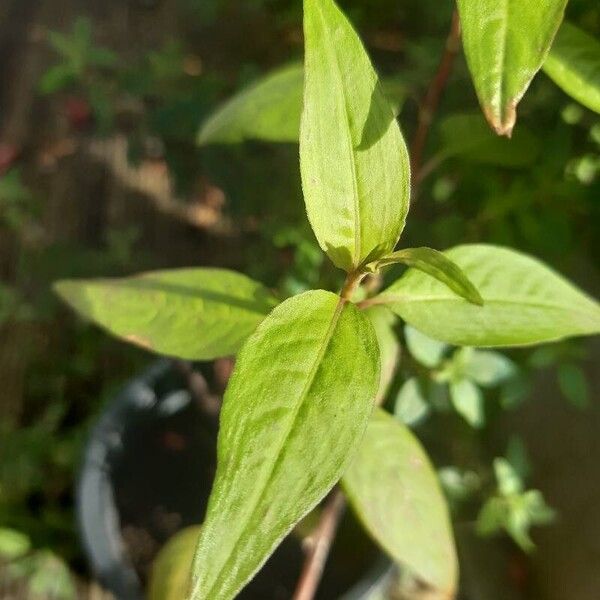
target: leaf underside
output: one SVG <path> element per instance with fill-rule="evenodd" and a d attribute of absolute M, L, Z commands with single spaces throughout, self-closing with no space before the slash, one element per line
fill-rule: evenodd
<path fill-rule="evenodd" d="M 538 0 L 534 2 L 519 0 L 456 0 L 460 16 L 464 51 L 475 88 L 484 113 L 490 124 L 498 134 L 510 136 L 516 121 L 516 107 L 535 75 L 542 65 L 562 20 L 567 0 Z"/>

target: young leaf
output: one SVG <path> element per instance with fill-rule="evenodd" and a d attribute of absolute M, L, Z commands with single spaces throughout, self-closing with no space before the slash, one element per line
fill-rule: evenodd
<path fill-rule="evenodd" d="M 518 0 L 457 0 L 461 23 L 464 51 L 479 100 L 486 118 L 499 135 L 511 135 L 516 119 L 516 107 L 535 75 L 542 65 L 562 20 L 567 0 L 540 0 L 533 2 Z"/>
<path fill-rule="evenodd" d="M 404 330 L 405 334 L 405 339 L 407 347 L 413 357 L 420 363 L 429 368 L 433 368 L 439 365 L 448 346 L 447 344 L 433 339 L 423 334 L 419 331 L 411 326 L 407 325 Z"/>
<path fill-rule="evenodd" d="M 276 304 L 276 300 L 262 285 L 239 273 L 221 269 L 190 268 L 167 271 L 157 271 L 123 279 L 67 280 L 55 283 L 55 291 L 78 312 L 120 338 L 154 352 L 194 360 L 206 360 L 234 354 L 265 316 Z"/>
<path fill-rule="evenodd" d="M 405 321 L 431 337 L 456 345 L 473 346 L 518 346 L 557 340 L 571 336 L 594 334 L 600 332 L 600 306 L 591 298 L 539 261 L 513 250 L 489 245 L 461 245 L 445 252 L 446 256 L 460 267 L 478 289 L 484 301 L 484 306 L 475 306 L 458 297 L 443 284 L 415 269 L 411 269 L 374 300 L 378 303 L 385 303 Z"/>
<path fill-rule="evenodd" d="M 495 135 L 486 124 L 480 113 L 452 114 L 440 123 L 441 145 L 440 158 L 447 158 L 458 156 L 473 162 L 500 166 L 510 168 L 524 167 L 533 164 L 539 153 L 539 143 L 533 134 L 521 125 L 510 139 Z"/>
<path fill-rule="evenodd" d="M 514 363 L 504 355 L 497 352 L 491 351 L 474 350 L 469 357 L 465 366 L 465 375 L 474 382 L 484 387 L 492 387 L 502 383 L 516 374 L 516 367 Z"/>
<path fill-rule="evenodd" d="M 300 146 L 301 173 L 308 217 L 321 247 L 339 268 L 352 271 L 392 251 L 402 231 L 408 209 L 410 184 L 408 152 L 393 113 L 358 35 L 332 0 L 304 0 L 304 24 L 306 49 L 304 107 L 301 125 Z"/>
<path fill-rule="evenodd" d="M 428 415 L 429 411 L 429 406 L 421 391 L 418 379 L 413 377 L 405 382 L 401 388 L 397 396 L 394 407 L 394 416 L 407 425 L 415 425 Z"/>
<path fill-rule="evenodd" d="M 303 68 L 301 64 L 292 64 L 270 74 L 236 95 L 213 114 L 203 125 L 198 135 L 198 145 L 204 145 L 215 143 L 224 144 L 239 143 L 247 139 L 260 139 L 269 141 L 298 142 L 302 106 L 303 84 Z"/>
<path fill-rule="evenodd" d="M 354 509 L 368 531 L 395 561 L 405 564 L 423 580 L 440 591 L 445 593 L 444 597 L 453 598 L 457 583 L 458 566 L 448 511 L 436 474 L 427 456 L 418 441 L 405 426 L 380 409 L 375 412 L 356 457 L 343 477 L 343 486 Z"/>
<path fill-rule="evenodd" d="M 235 144 L 252 139 L 273 142 L 286 142 L 295 143 L 299 141 L 300 124 L 303 102 L 304 68 L 302 64 L 294 63 L 271 72 L 236 94 L 209 116 L 200 129 L 197 140 L 199 145 L 218 144 Z M 405 94 L 404 87 L 395 79 L 382 80 L 382 86 L 397 115 Z"/>
<path fill-rule="evenodd" d="M 564 21 L 557 34 L 549 54 L 543 66 L 544 72 L 564 91 L 583 105 L 600 114 L 600 42 L 595 38 L 569 23 Z"/>
<path fill-rule="evenodd" d="M 483 426 L 485 420 L 484 405 L 484 399 L 480 390 L 474 383 L 467 379 L 463 379 L 450 384 L 450 396 L 453 404 L 456 410 L 472 427 L 479 428 Z"/>
<path fill-rule="evenodd" d="M 442 282 L 457 294 L 473 304 L 482 305 L 483 299 L 476 288 L 462 270 L 442 253 L 430 248 L 423 247 L 405 249 L 391 253 L 376 262 L 377 268 L 397 263 L 402 263 L 419 270 Z"/>
<path fill-rule="evenodd" d="M 379 351 L 373 326 L 360 310 L 329 292 L 311 291 L 289 299 L 276 308 L 258 328 L 241 350 L 224 399 L 219 435 L 217 472 L 194 563 L 192 600 L 228 600 L 234 597 L 260 567 L 291 528 L 321 500 L 341 476 L 365 431 L 379 383 Z"/>
<path fill-rule="evenodd" d="M 589 406 L 589 400 L 590 396 L 589 389 L 585 374 L 581 368 L 574 364 L 568 363 L 559 365 L 557 375 L 560 389 L 564 396 L 575 406 L 582 409 Z"/>
<path fill-rule="evenodd" d="M 381 402 L 385 397 L 397 368 L 400 357 L 400 344 L 397 336 L 393 328 L 398 319 L 396 315 L 390 311 L 387 307 L 381 306 L 374 306 L 367 309 L 365 313 L 370 320 L 374 328 L 378 342 L 380 353 L 381 373 L 380 384 L 377 396 L 377 401 Z"/>

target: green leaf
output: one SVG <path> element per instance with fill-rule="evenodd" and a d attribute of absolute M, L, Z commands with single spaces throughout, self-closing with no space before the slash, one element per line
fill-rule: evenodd
<path fill-rule="evenodd" d="M 410 179 L 408 153 L 391 107 L 384 94 L 375 72 L 356 32 L 332 0 L 304 0 L 304 26 L 306 50 L 304 104 L 300 140 L 300 157 L 303 188 L 308 216 L 319 243 L 337 267 L 349 271 L 354 271 L 392 251 L 403 229 L 409 202 Z"/>
<path fill-rule="evenodd" d="M 516 130 L 510 139 L 496 136 L 486 124 L 480 113 L 475 114 L 456 114 L 448 117 L 440 124 L 441 144 L 440 156 L 444 158 L 459 156 L 473 162 L 515 168 L 531 165 L 539 155 L 539 144 L 533 133 L 521 126 Z"/>
<path fill-rule="evenodd" d="M 197 140 L 199 145 L 218 144 L 234 144 L 253 139 L 274 142 L 298 143 L 300 134 L 300 124 L 303 102 L 304 66 L 300 63 L 294 63 L 267 74 L 232 97 L 207 118 L 200 129 Z M 404 86 L 395 79 L 382 80 L 382 86 L 397 115 L 405 94 Z"/>
<path fill-rule="evenodd" d="M 187 597 L 191 582 L 192 564 L 201 529 L 200 525 L 185 528 L 172 537 L 161 550 L 153 563 L 149 584 L 148 595 L 148 600 L 181 600 Z"/>
<path fill-rule="evenodd" d="M 484 387 L 492 387 L 500 384 L 506 381 L 515 375 L 516 371 L 516 367 L 514 363 L 504 355 L 497 352 L 491 351 L 474 350 L 470 355 L 465 365 L 465 375 L 474 382 Z"/>
<path fill-rule="evenodd" d="M 439 365 L 448 346 L 447 344 L 440 342 L 429 337 L 409 325 L 404 328 L 406 344 L 411 355 L 420 363 L 429 368 L 433 368 Z"/>
<path fill-rule="evenodd" d="M 192 600 L 227 600 L 234 597 L 260 567 L 291 528 L 320 501 L 340 478 L 365 431 L 379 384 L 379 353 L 375 333 L 369 320 L 352 303 L 344 303 L 334 294 L 322 291 L 311 291 L 289 299 L 276 308 L 258 328 L 241 350 L 224 399 L 219 435 L 217 472 L 195 559 Z"/>
<path fill-rule="evenodd" d="M 402 263 L 419 270 L 442 282 L 457 294 L 473 304 L 483 305 L 483 300 L 476 288 L 462 270 L 442 253 L 430 248 L 423 247 L 419 248 L 409 248 L 394 252 L 376 261 L 377 268 L 398 263 Z"/>
<path fill-rule="evenodd" d="M 579 366 L 569 363 L 565 364 L 561 364 L 558 368 L 558 382 L 562 393 L 573 405 L 579 408 L 585 408 L 589 406 L 589 397 L 590 397 L 588 385 L 585 374 Z"/>
<path fill-rule="evenodd" d="M 39 82 L 39 90 L 41 94 L 51 94 L 67 88 L 75 82 L 77 75 L 73 70 L 70 64 L 62 63 L 49 68 L 42 77 Z"/>
<path fill-rule="evenodd" d="M 501 457 L 494 460 L 494 470 L 500 493 L 505 496 L 509 496 L 522 493 L 524 490 L 524 485 L 519 473 L 517 471 L 509 461 Z"/>
<path fill-rule="evenodd" d="M 545 73 L 564 91 L 583 105 L 600 114 L 600 41 L 568 22 L 564 22 L 560 28 L 547 58 L 543 66 Z"/>
<path fill-rule="evenodd" d="M 376 400 L 380 403 L 385 397 L 396 371 L 400 357 L 400 344 L 397 336 L 394 330 L 394 326 L 398 320 L 395 314 L 390 311 L 387 307 L 381 306 L 374 306 L 365 310 L 365 314 L 370 320 L 375 331 L 379 347 L 381 368 L 380 384 Z"/>
<path fill-rule="evenodd" d="M 421 391 L 418 379 L 414 377 L 408 379 L 402 386 L 396 398 L 394 409 L 394 416 L 407 425 L 411 426 L 415 425 L 424 419 L 430 411 L 429 406 Z"/>
<path fill-rule="evenodd" d="M 258 139 L 282 142 L 297 142 L 299 137 L 300 121 L 302 106 L 303 84 L 303 68 L 301 64 L 293 64 L 275 71 L 234 96 L 205 121 L 198 135 L 198 145 L 205 145 L 213 143 L 226 144 L 239 143 L 248 139 Z"/>
<path fill-rule="evenodd" d="M 480 103 L 487 119 L 498 134 L 510 136 L 516 120 L 516 107 L 535 75 L 542 65 L 562 20 L 567 0 L 539 0 L 535 2 L 520 0 L 457 0 L 461 23 L 464 51 Z"/>
<path fill-rule="evenodd" d="M 472 427 L 479 428 L 483 426 L 485 421 L 484 404 L 484 399 L 480 390 L 477 386 L 467 379 L 464 379 L 450 383 L 450 395 L 452 403 L 456 410 Z"/>
<path fill-rule="evenodd" d="M 596 302 L 559 275 L 537 260 L 515 251 L 491 245 L 461 245 L 445 252 L 446 256 L 458 265 L 478 289 L 484 301 L 484 307 L 475 306 L 457 297 L 443 284 L 413 268 L 371 302 L 388 304 L 392 310 L 407 322 L 429 336 L 455 345 L 474 346 L 518 346 L 557 340 L 570 336 L 594 334 L 600 332 L 600 308 Z"/>
<path fill-rule="evenodd" d="M 276 301 L 262 285 L 239 273 L 220 269 L 191 268 L 166 271 L 157 271 L 122 279 L 68 280 L 55 283 L 55 291 L 78 312 L 120 338 L 157 353 L 195 360 L 205 360 L 235 354 L 242 344 L 275 305 Z"/>
<path fill-rule="evenodd" d="M 358 516 L 374 539 L 382 546 L 395 561 L 405 564 L 423 580 L 453 598 L 457 583 L 458 566 L 447 506 L 435 472 L 427 456 L 418 441 L 405 426 L 379 408 L 372 418 L 357 456 L 344 476 L 343 481 L 344 488 Z"/>
<path fill-rule="evenodd" d="M 16 530 L 5 528 L 0 528 L 0 558 L 8 560 L 13 560 L 21 558 L 29 552 L 31 548 L 31 542 L 28 536 Z"/>

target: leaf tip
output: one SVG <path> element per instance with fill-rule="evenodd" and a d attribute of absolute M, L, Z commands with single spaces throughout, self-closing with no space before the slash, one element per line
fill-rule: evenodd
<path fill-rule="evenodd" d="M 488 122 L 497 135 L 506 137 L 510 139 L 512 136 L 513 130 L 516 123 L 517 113 L 516 108 L 517 102 L 513 100 L 508 103 L 503 111 L 503 114 L 499 115 L 498 112 L 491 107 L 484 107 L 484 114 Z"/>

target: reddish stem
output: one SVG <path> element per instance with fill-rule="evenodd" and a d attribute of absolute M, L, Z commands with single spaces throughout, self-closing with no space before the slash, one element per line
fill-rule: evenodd
<path fill-rule="evenodd" d="M 460 47 L 460 23 L 458 14 L 455 9 L 452 16 L 451 25 L 442 57 L 435 75 L 431 81 L 420 107 L 417 128 L 411 144 L 411 165 L 413 177 L 413 193 L 421 180 L 421 172 L 425 147 L 431 124 L 447 82 L 452 71 L 454 61 Z"/>
<path fill-rule="evenodd" d="M 293 600 L 313 600 L 321 579 L 326 562 L 342 515 L 345 507 L 345 497 L 340 489 L 336 488 L 332 493 L 321 515 L 319 523 L 309 538 L 310 545 L 298 584 L 293 596 Z"/>

